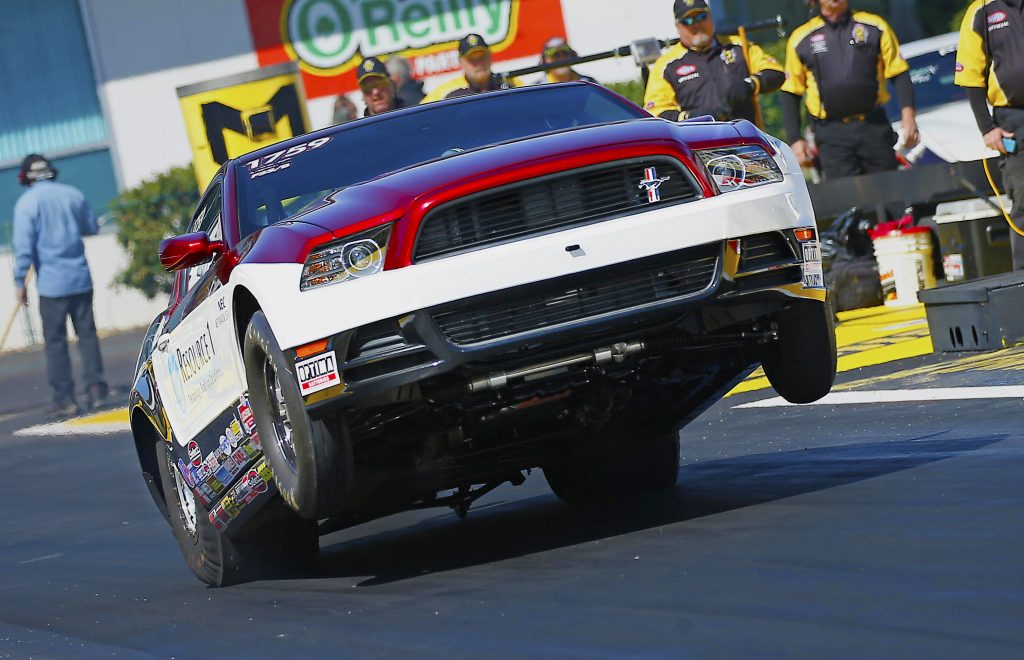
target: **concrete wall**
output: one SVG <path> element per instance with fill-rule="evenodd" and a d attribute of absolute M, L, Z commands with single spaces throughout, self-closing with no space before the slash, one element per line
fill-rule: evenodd
<path fill-rule="evenodd" d="M 94 312 L 98 330 L 102 333 L 128 329 L 149 324 L 166 306 L 167 298 L 162 295 L 151 301 L 134 289 L 115 285 L 116 275 L 127 265 L 127 254 L 117 242 L 114 234 L 103 234 L 85 238 L 86 257 L 89 263 L 94 285 Z M 30 347 L 28 328 L 30 324 L 38 346 L 42 344 L 42 326 L 38 311 L 38 299 L 34 284 L 30 281 L 29 288 L 30 301 L 27 314 L 18 310 L 12 277 L 0 277 L 0 334 L 5 329 L 12 316 L 16 316 L 6 341 L 0 350 L 7 351 Z M 11 253 L 6 250 L 0 253 L 0 273 L 10 273 L 14 270 Z"/>

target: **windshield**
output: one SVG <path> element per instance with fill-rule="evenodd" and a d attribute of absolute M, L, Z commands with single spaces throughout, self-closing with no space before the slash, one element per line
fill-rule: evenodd
<path fill-rule="evenodd" d="M 295 216 L 333 191 L 417 164 L 492 144 L 558 130 L 645 117 L 650 115 L 595 86 L 576 85 L 564 87 L 538 87 L 516 93 L 480 95 L 459 103 L 422 106 L 412 111 L 382 116 L 375 120 L 358 120 L 284 150 L 243 161 L 237 171 L 240 228 L 242 237 L 262 227 Z"/>
<path fill-rule="evenodd" d="M 967 100 L 966 90 L 954 84 L 956 57 L 956 48 L 949 48 L 938 51 L 927 53 L 908 59 L 911 78 L 914 86 L 917 112 L 921 113 L 946 104 Z M 886 109 L 891 122 L 899 121 L 901 116 L 899 107 L 890 83 L 890 95 L 894 96 L 887 104 Z"/>

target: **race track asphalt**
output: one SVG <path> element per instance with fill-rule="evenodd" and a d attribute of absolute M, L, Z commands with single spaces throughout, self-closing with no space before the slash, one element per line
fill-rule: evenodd
<path fill-rule="evenodd" d="M 322 538 L 322 556 L 314 575 L 209 590 L 192 577 L 144 488 L 128 433 L 16 437 L 13 432 L 38 421 L 46 400 L 40 353 L 0 356 L 0 469 L 0 658 L 47 657 L 587 657 L 1024 658 L 1024 401 L 1022 397 L 737 409 L 738 405 L 773 398 L 770 389 L 729 396 L 683 431 L 679 487 L 670 493 L 617 504 L 605 511 L 574 515 L 554 497 L 536 471 L 521 488 L 504 486 L 482 500 L 464 521 L 442 509 L 401 514 Z M 1024 385 L 1024 351 L 1010 350 L 989 358 L 929 355 L 844 372 L 837 389 L 853 392 Z M 103 340 L 112 384 L 127 385 L 138 345 L 137 335 L 122 335 Z"/>

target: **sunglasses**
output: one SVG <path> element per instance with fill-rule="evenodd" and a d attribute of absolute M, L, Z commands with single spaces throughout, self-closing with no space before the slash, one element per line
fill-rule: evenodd
<path fill-rule="evenodd" d="M 678 19 L 679 23 L 685 26 L 691 26 L 704 21 L 709 17 L 709 12 L 705 11 Z"/>

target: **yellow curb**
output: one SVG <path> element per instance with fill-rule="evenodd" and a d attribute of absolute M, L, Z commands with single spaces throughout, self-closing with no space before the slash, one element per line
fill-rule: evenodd
<path fill-rule="evenodd" d="M 97 424 L 109 424 L 118 423 L 129 424 L 129 417 L 127 409 L 120 408 L 114 410 L 97 413 L 76 418 L 66 421 L 67 424 L 73 426 L 87 426 Z"/>

